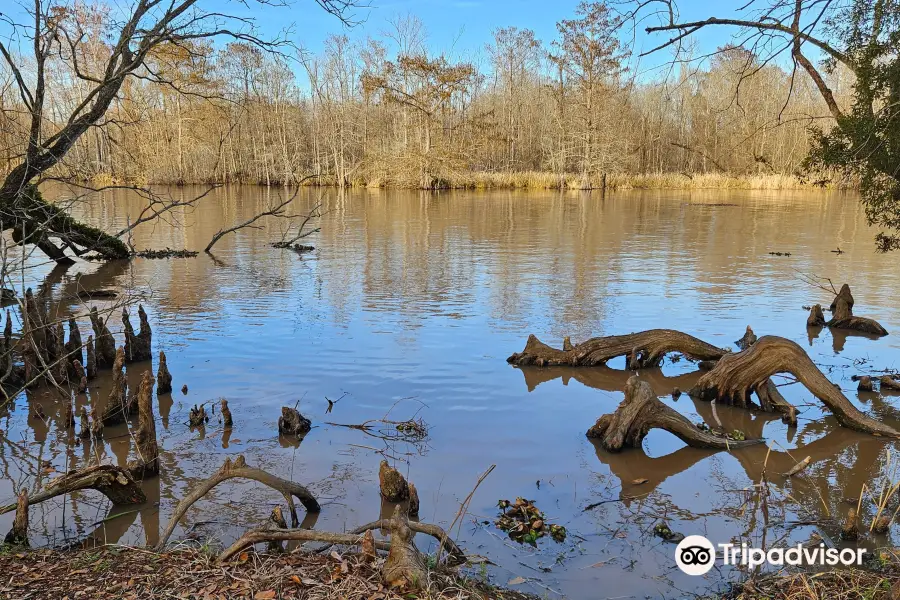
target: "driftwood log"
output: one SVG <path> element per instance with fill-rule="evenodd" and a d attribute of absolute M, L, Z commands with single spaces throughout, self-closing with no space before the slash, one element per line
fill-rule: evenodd
<path fill-rule="evenodd" d="M 519 366 L 533 365 L 540 366 L 599 366 L 616 357 L 625 356 L 629 369 L 658 366 L 667 353 L 676 352 L 684 355 L 693 360 L 717 360 L 726 354 L 726 350 L 718 348 L 687 334 L 674 330 L 656 329 L 631 334 L 593 338 L 566 349 L 561 350 L 553 348 L 540 341 L 533 335 L 529 335 L 525 348 L 521 353 L 515 353 L 508 358 L 506 362 Z"/>
<path fill-rule="evenodd" d="M 744 440 L 731 440 L 700 429 L 679 413 L 664 404 L 656 398 L 650 385 L 636 377 L 631 377 L 625 387 L 625 397 L 614 413 L 601 416 L 587 432 L 587 437 L 598 439 L 604 449 L 613 452 L 621 451 L 625 447 L 640 448 L 643 440 L 651 429 L 657 428 L 670 432 L 692 447 L 711 449 L 732 449 L 762 443 L 764 439 Z"/>
<path fill-rule="evenodd" d="M 7 533 L 4 539 L 4 543 L 17 546 L 29 546 L 27 530 L 28 530 L 28 512 L 29 502 L 27 490 L 22 490 L 18 496 L 15 508 L 16 512 L 11 530 Z"/>
<path fill-rule="evenodd" d="M 383 498 L 390 502 L 400 502 L 409 499 L 409 487 L 403 476 L 397 470 L 390 466 L 387 460 L 382 460 L 380 464 L 379 473 L 380 492 Z"/>
<path fill-rule="evenodd" d="M 136 335 L 134 329 L 130 321 L 127 309 L 123 307 L 122 320 L 124 327 L 125 342 L 124 349 L 127 362 L 135 362 L 151 360 L 152 332 L 148 320 L 147 315 L 142 305 L 139 305 L 138 312 L 140 323 L 140 330 Z"/>
<path fill-rule="evenodd" d="M 900 390 L 900 381 L 899 381 L 890 375 L 884 375 L 879 378 L 880 384 L 880 390 Z"/>
<path fill-rule="evenodd" d="M 94 344 L 96 368 L 112 368 L 115 362 L 116 354 L 115 340 L 106 325 L 106 321 L 100 317 L 96 307 L 92 307 L 90 313 L 90 318 L 94 334 Z"/>
<path fill-rule="evenodd" d="M 226 480 L 237 478 L 254 480 L 267 486 L 281 493 L 287 502 L 290 511 L 292 522 L 292 527 L 297 527 L 299 523 L 296 507 L 294 501 L 295 496 L 308 512 L 320 512 L 320 505 L 308 489 L 301 485 L 291 481 L 283 479 L 258 468 L 248 467 L 243 456 L 238 456 L 233 463 L 229 457 L 216 473 L 198 485 L 186 496 L 179 502 L 159 542 L 156 547 L 157 551 L 162 551 L 173 532 L 178 522 L 192 505 L 199 500 L 215 487 Z"/>
<path fill-rule="evenodd" d="M 153 379 L 149 370 L 143 373 L 139 387 L 136 404 L 138 410 L 139 422 L 134 434 L 137 458 L 129 467 L 129 471 L 132 477 L 139 480 L 159 473 L 159 454 L 152 400 L 153 384 Z"/>
<path fill-rule="evenodd" d="M 870 318 L 854 316 L 852 311 L 854 303 L 853 297 L 848 284 L 844 284 L 830 306 L 832 317 L 826 324 L 830 327 L 851 330 L 869 334 L 883 336 L 888 334 L 887 330 L 878 322 Z"/>
<path fill-rule="evenodd" d="M 170 394 L 172 391 L 172 377 L 167 366 L 167 359 L 164 351 L 160 351 L 159 356 L 159 363 L 157 377 L 157 395 Z"/>
<path fill-rule="evenodd" d="M 32 505 L 40 503 L 58 496 L 86 489 L 93 489 L 103 494 L 115 505 L 126 505 L 141 504 L 146 502 L 146 496 L 138 483 L 129 475 L 127 471 L 117 466 L 109 465 L 96 465 L 64 475 L 51 481 L 49 485 L 41 491 L 29 498 L 28 503 Z M 0 515 L 10 512 L 16 508 L 14 504 L 0 507 Z"/>
<path fill-rule="evenodd" d="M 692 397 L 745 407 L 749 406 L 750 396 L 754 391 L 758 392 L 771 376 L 780 373 L 790 373 L 829 408 L 841 425 L 865 433 L 896 438 L 900 436 L 900 432 L 860 412 L 820 371 L 801 347 L 793 341 L 775 336 L 763 336 L 748 349 L 722 358 L 712 370 L 705 373 L 689 393 Z"/>
<path fill-rule="evenodd" d="M 278 420 L 278 430 L 280 434 L 289 435 L 303 435 L 309 432 L 311 428 L 311 421 L 306 418 L 295 409 L 286 406 L 281 408 L 282 414 Z"/>

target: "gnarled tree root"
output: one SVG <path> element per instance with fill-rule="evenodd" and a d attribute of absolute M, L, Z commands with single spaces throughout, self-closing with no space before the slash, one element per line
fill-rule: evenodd
<path fill-rule="evenodd" d="M 227 562 L 239 553 L 249 547 L 259 543 L 270 542 L 300 541 L 302 542 L 315 541 L 348 546 L 362 545 L 364 534 L 346 534 L 326 532 L 304 529 L 281 529 L 268 526 L 248 530 L 228 548 L 222 552 L 218 558 L 219 562 Z M 389 543 L 375 541 L 376 548 L 383 550 L 389 550 Z"/>
<path fill-rule="evenodd" d="M 202 482 L 180 501 L 156 547 L 156 551 L 162 551 L 173 532 L 178 522 L 191 506 L 219 484 L 229 479 L 240 478 L 253 480 L 263 484 L 281 493 L 287 502 L 292 517 L 292 527 L 297 527 L 299 523 L 294 497 L 300 501 L 308 512 L 317 512 L 321 510 L 319 504 L 307 488 L 294 482 L 280 478 L 261 469 L 248 467 L 243 456 L 238 456 L 232 464 L 231 458 L 227 458 L 222 466 L 213 476 Z"/>
<path fill-rule="evenodd" d="M 704 374 L 689 393 L 693 397 L 747 407 L 752 392 L 768 388 L 767 379 L 778 373 L 790 373 L 827 406 L 841 425 L 865 433 L 896 438 L 900 436 L 900 432 L 863 414 L 820 371 L 801 347 L 793 341 L 776 336 L 764 336 L 746 350 L 723 357 L 712 370 Z"/>
<path fill-rule="evenodd" d="M 675 435 L 692 447 L 711 449 L 730 449 L 743 447 L 763 442 L 763 439 L 747 440 L 731 440 L 700 429 L 683 416 L 658 400 L 649 384 L 633 376 L 627 382 L 625 388 L 625 398 L 614 413 L 601 416 L 587 432 L 587 437 L 599 439 L 604 449 L 616 453 L 625 447 L 640 448 L 644 438 L 651 429 L 657 428 L 665 430 Z"/>
<path fill-rule="evenodd" d="M 28 499 L 29 505 L 37 504 L 58 496 L 85 489 L 94 489 L 105 495 L 115 505 L 140 504 L 146 502 L 146 497 L 139 484 L 129 475 L 127 471 L 117 466 L 109 465 L 96 465 L 60 477 L 54 480 L 45 488 Z M 0 507 L 0 515 L 15 510 L 16 504 Z"/>
<path fill-rule="evenodd" d="M 726 354 L 726 350 L 711 345 L 695 337 L 675 330 L 657 329 L 624 335 L 592 338 L 575 346 L 563 345 L 570 348 L 561 350 L 553 348 L 541 342 L 533 335 L 529 335 L 525 348 L 521 353 L 515 353 L 507 359 L 508 363 L 520 366 L 530 365 L 543 366 L 597 366 L 619 356 L 626 356 L 628 368 L 633 369 L 647 367 L 658 366 L 667 352 L 676 352 L 695 360 L 717 360 Z"/>

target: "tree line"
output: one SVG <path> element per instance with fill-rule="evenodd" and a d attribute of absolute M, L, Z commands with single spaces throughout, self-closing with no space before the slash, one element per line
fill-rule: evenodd
<path fill-rule="evenodd" d="M 791 175 L 799 172 L 811 150 L 810 126 L 829 130 L 834 120 L 812 80 L 740 46 L 724 46 L 699 68 L 690 59 L 673 62 L 666 74 L 645 73 L 621 39 L 623 20 L 604 3 L 583 2 L 572 17 L 558 22 L 556 40 L 539 40 L 532 30 L 507 27 L 495 29 L 492 41 L 466 59 L 430 50 L 423 24 L 413 15 L 392 20 L 384 34 L 355 41 L 342 34 L 329 36 L 320 53 L 268 49 L 238 38 L 221 47 L 205 37 L 155 45 L 134 77 L 126 78 L 102 119 L 79 137 L 52 172 L 63 178 L 105 182 L 285 184 L 313 176 L 328 184 L 433 188 L 449 186 L 595 187 L 605 174 L 656 174 Z M 88 3 L 55 14 L 82 37 L 69 55 L 64 47 L 45 58 L 45 129 L 56 130 L 90 93 L 109 56 L 107 8 Z M 0 170 L 7 174 L 24 156 L 32 123 L 8 61 L 0 71 Z M 847 71 L 836 68 L 827 75 L 838 103 L 851 103 L 853 79 Z M 23 74 L 35 69 L 32 57 L 17 57 Z"/>

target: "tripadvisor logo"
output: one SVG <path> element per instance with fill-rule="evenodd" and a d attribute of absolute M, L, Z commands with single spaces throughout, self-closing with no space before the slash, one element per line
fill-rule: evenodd
<path fill-rule="evenodd" d="M 814 547 L 806 547 L 801 544 L 787 548 L 772 548 L 768 550 L 750 547 L 746 544 L 737 545 L 732 543 L 718 544 L 718 554 L 715 546 L 707 538 L 697 535 L 692 535 L 684 538 L 675 548 L 675 561 L 680 570 L 688 575 L 696 576 L 703 575 L 712 569 L 718 556 L 723 565 L 730 566 L 740 565 L 753 568 L 766 564 L 777 567 L 806 565 L 811 566 L 861 566 L 866 549 L 858 548 L 826 548 L 824 543 Z"/>

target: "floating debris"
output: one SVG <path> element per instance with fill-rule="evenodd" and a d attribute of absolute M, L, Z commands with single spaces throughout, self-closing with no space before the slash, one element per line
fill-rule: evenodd
<path fill-rule="evenodd" d="M 514 503 L 503 499 L 498 501 L 498 506 L 502 512 L 495 522 L 496 526 L 508 534 L 511 539 L 520 543 L 526 543 L 536 547 L 537 540 L 548 535 L 556 542 L 564 542 L 567 534 L 565 527 L 548 523 L 544 514 L 532 502 L 521 497 L 517 497 Z"/>
<path fill-rule="evenodd" d="M 777 251 L 773 252 L 769 252 L 768 254 L 770 255 L 777 256 L 784 256 L 788 257 L 792 256 L 790 252 L 784 252 Z"/>
<path fill-rule="evenodd" d="M 666 522 L 662 521 L 655 525 L 653 531 L 656 536 L 668 542 L 677 543 L 684 539 L 684 535 L 678 532 L 673 531 Z"/>
<path fill-rule="evenodd" d="M 166 248 L 161 250 L 149 249 L 135 252 L 133 256 L 137 257 L 149 259 L 187 258 L 192 258 L 198 256 L 199 251 L 177 250 L 169 248 Z"/>
<path fill-rule="evenodd" d="M 271 244 L 272 247 L 278 249 L 289 249 L 299 254 L 307 253 L 315 250 L 315 247 L 301 244 L 293 244 L 289 242 L 276 242 Z"/>

